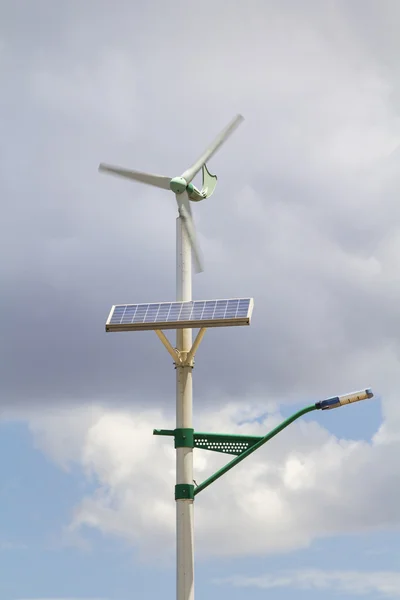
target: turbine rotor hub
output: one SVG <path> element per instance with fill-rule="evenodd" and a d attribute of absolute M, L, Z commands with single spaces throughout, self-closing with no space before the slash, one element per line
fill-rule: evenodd
<path fill-rule="evenodd" d="M 182 194 L 186 189 L 188 184 L 187 183 L 185 179 L 181 177 L 176 177 L 170 180 L 170 189 L 176 194 Z"/>

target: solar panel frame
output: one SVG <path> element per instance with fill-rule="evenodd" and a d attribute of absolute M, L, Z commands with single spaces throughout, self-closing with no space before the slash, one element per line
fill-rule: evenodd
<path fill-rule="evenodd" d="M 254 302 L 253 298 L 230 298 L 232 299 L 194 300 L 186 302 L 168 302 L 113 305 L 105 325 L 106 332 L 141 330 L 179 329 L 188 328 L 194 329 L 202 328 L 250 325 Z"/>

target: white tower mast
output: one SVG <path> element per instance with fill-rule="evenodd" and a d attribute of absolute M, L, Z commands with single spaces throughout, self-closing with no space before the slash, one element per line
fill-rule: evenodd
<path fill-rule="evenodd" d="M 177 560 L 177 600 L 194 600 L 194 499 L 176 499 L 176 538 Z M 177 301 L 192 301 L 192 270 L 191 247 L 187 234 L 182 222 L 182 218 L 178 217 L 176 221 L 176 297 Z M 176 428 L 193 429 L 192 365 L 185 362 L 176 365 Z M 176 484 L 193 485 L 193 447 L 176 448 Z M 188 353 L 192 347 L 192 328 L 177 329 L 176 338 L 176 347 L 179 353 Z"/>

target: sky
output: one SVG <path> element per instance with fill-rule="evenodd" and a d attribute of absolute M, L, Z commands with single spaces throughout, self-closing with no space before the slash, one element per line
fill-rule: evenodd
<path fill-rule="evenodd" d="M 194 426 L 196 430 L 262 435 L 302 406 L 334 395 L 372 387 L 375 399 L 338 410 L 312 413 L 294 424 L 197 497 L 195 504 L 196 597 L 258 600 L 272 594 L 278 600 L 400 598 L 400 401 L 400 202 L 400 6 L 397 0 L 298 0 L 230 2 L 68 0 L 3 0 L 0 7 L 0 185 L 2 234 L 0 259 L 2 334 L 0 369 L 0 598 L 6 600 L 125 600 L 175 595 L 174 447 L 171 439 L 152 436 L 153 428 L 175 427 L 175 375 L 171 359 L 153 332 L 105 334 L 105 322 L 112 304 L 174 300 L 176 202 L 164 191 L 98 174 L 99 162 L 174 176 L 181 174 L 237 112 L 246 120 L 208 165 L 219 177 L 213 198 L 192 206 L 206 270 L 193 278 L 194 298 L 254 297 L 251 327 L 208 330 L 197 354 L 194 372 Z M 216 452 L 195 451 L 195 478 L 199 483 L 227 460 Z"/>

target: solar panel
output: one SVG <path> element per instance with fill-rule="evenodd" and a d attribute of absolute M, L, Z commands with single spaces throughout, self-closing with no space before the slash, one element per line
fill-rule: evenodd
<path fill-rule="evenodd" d="M 106 323 L 106 331 L 152 330 L 232 326 L 249 325 L 253 308 L 253 298 L 240 298 L 238 299 L 210 300 L 182 302 L 167 302 L 157 303 L 113 305 Z"/>

